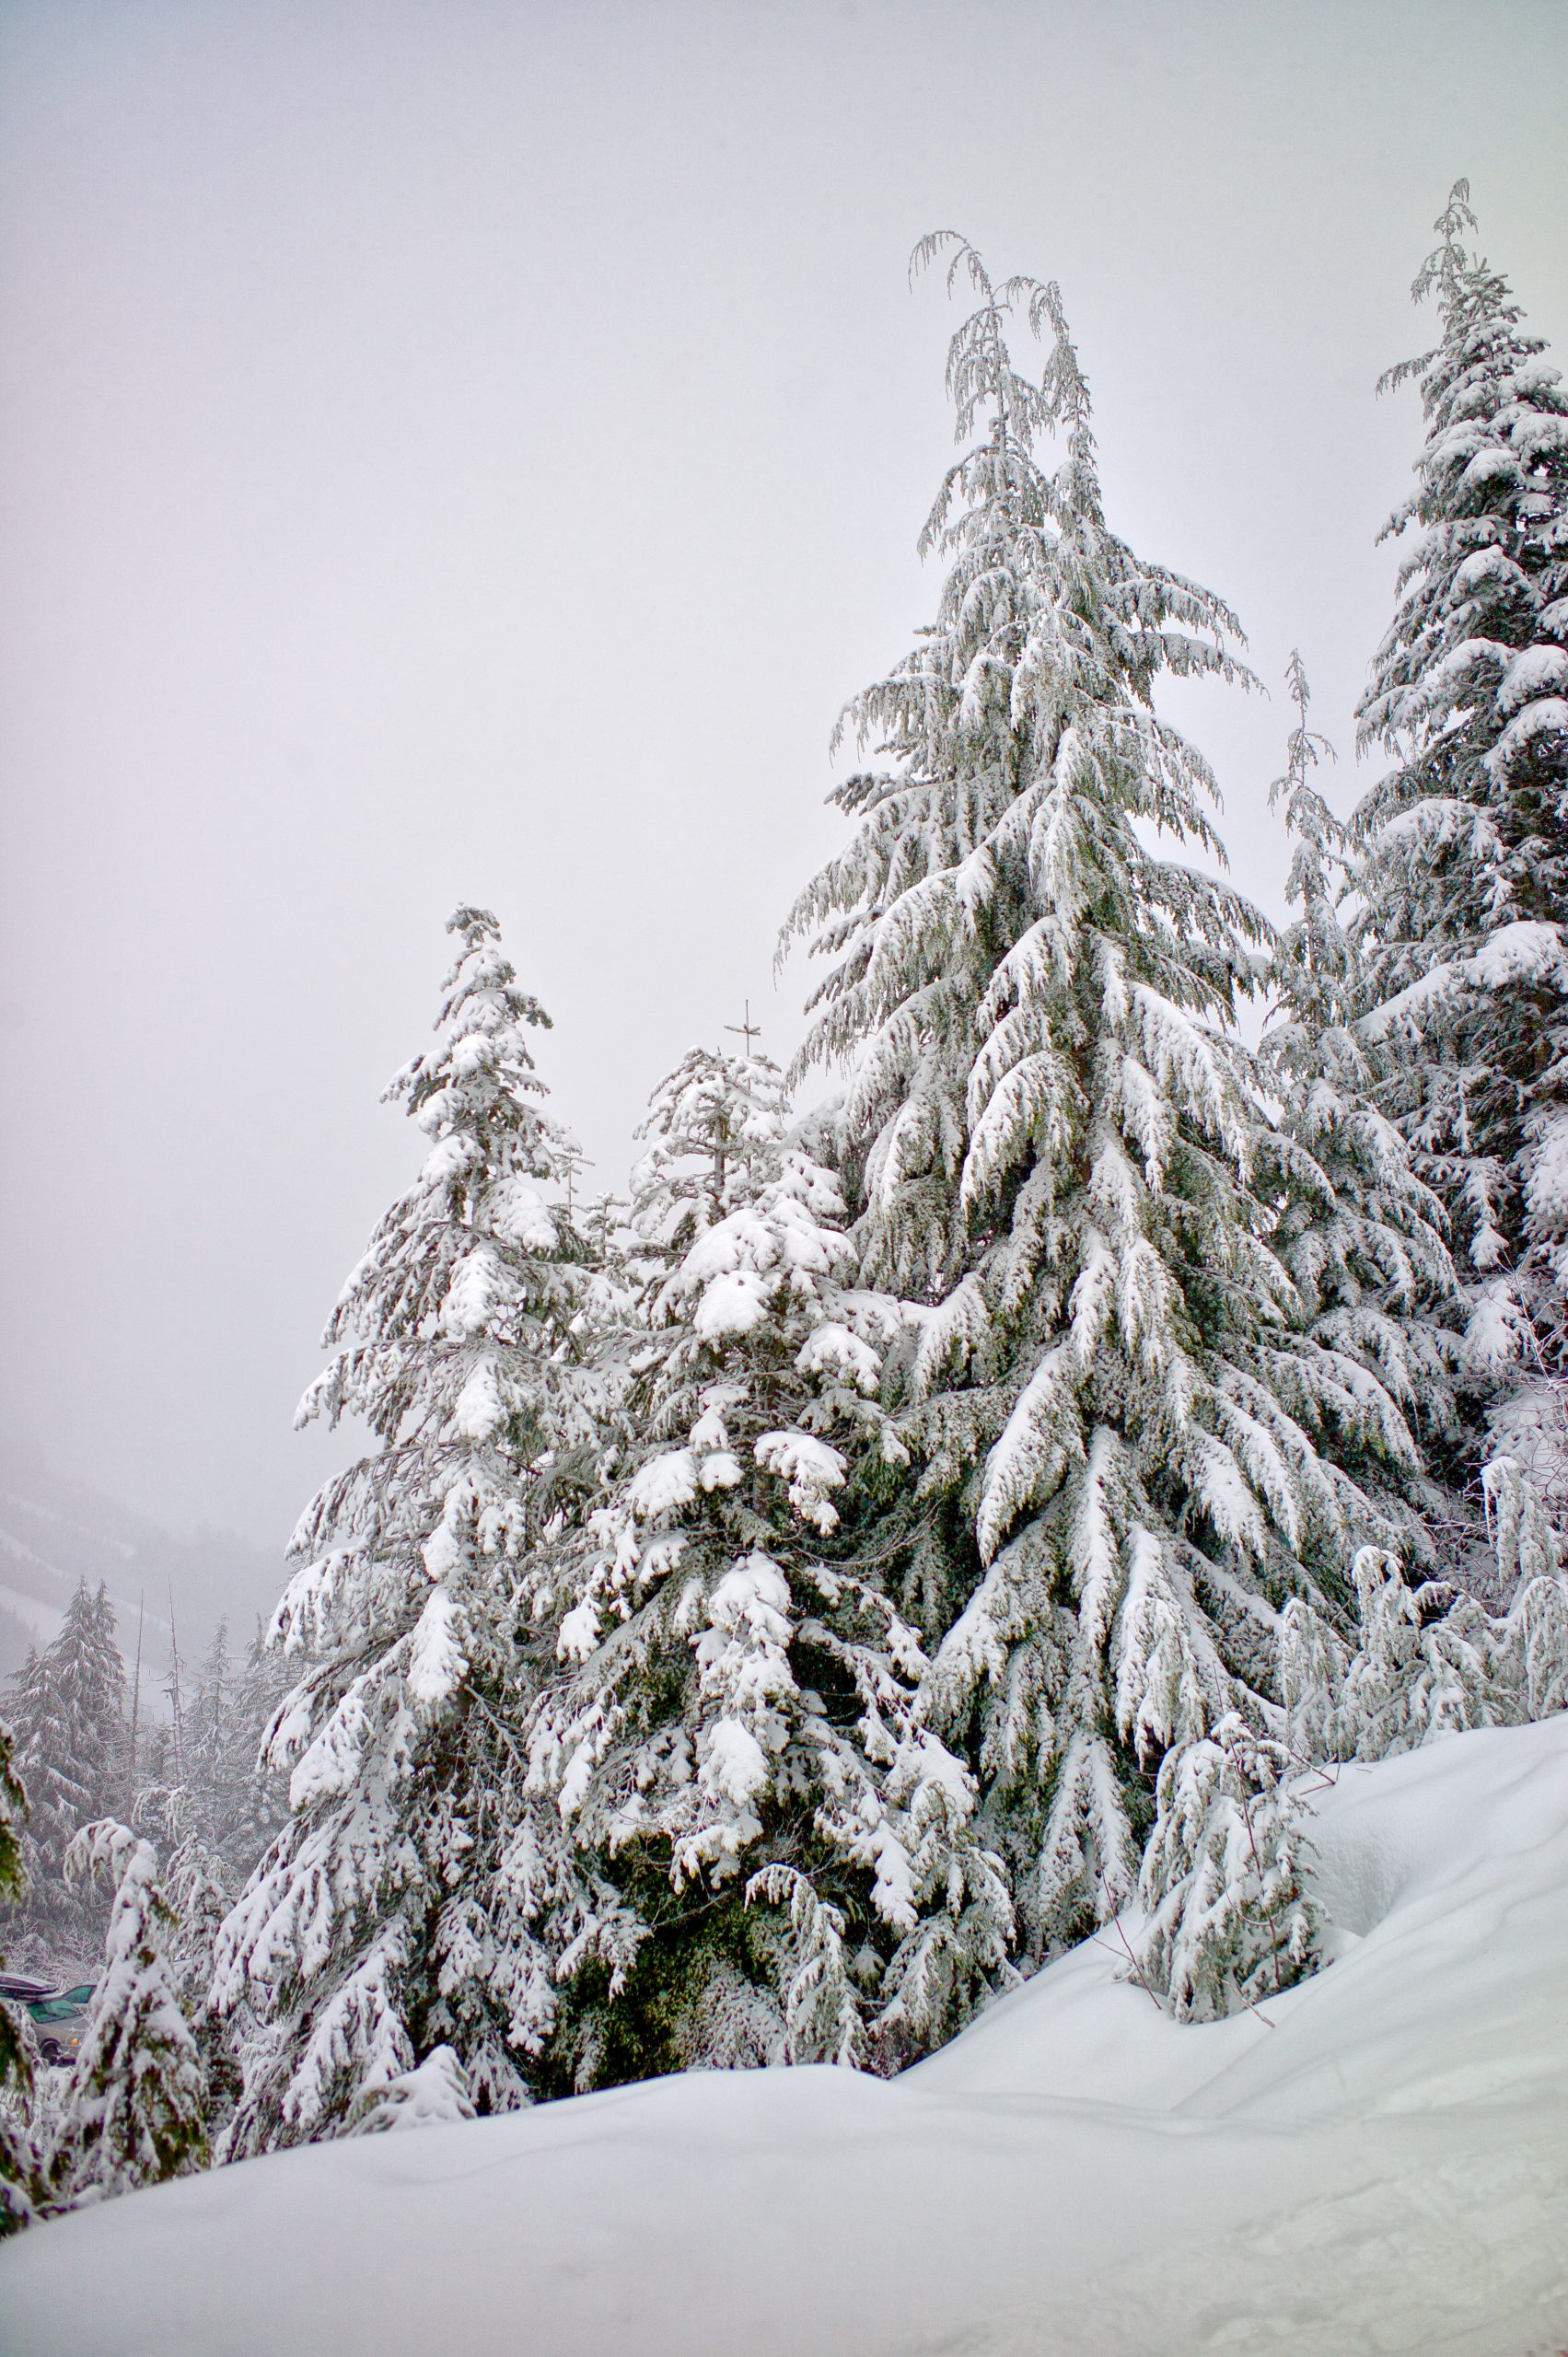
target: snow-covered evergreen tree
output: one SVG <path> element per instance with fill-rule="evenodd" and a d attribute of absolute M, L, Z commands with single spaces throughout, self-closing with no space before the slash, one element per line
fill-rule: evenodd
<path fill-rule="evenodd" d="M 1276 1724 L 1292 1759 L 1301 1768 L 1330 1762 L 1342 1758 L 1343 1687 L 1353 1655 L 1353 1643 L 1311 1603 L 1300 1596 L 1290 1598 L 1279 1615 L 1274 1629 L 1275 1688 L 1282 1717 Z"/>
<path fill-rule="evenodd" d="M 857 833 L 801 897 L 788 928 L 832 959 L 807 1055 L 854 1062 L 842 1115 L 850 1138 L 870 1136 L 859 1237 L 865 1280 L 919 1295 L 927 1306 L 901 1433 L 919 1458 L 926 1529 L 909 1551 L 906 1609 L 935 1646 L 923 1708 L 982 1780 L 988 1834 L 1009 1853 L 1030 1953 L 1038 1956 L 1132 1897 L 1154 1767 L 1167 1746 L 1199 1740 L 1237 1701 L 1237 1678 L 1266 1678 L 1273 1604 L 1296 1588 L 1343 1584 L 1353 1540 L 1393 1534 L 1342 1468 L 1401 1449 L 1400 1407 L 1385 1386 L 1306 1331 L 1297 1289 L 1271 1239 L 1278 1207 L 1257 1182 L 1270 1123 L 1231 1020 L 1238 993 L 1257 984 L 1267 924 L 1222 882 L 1151 845 L 1151 832 L 1219 859 L 1207 763 L 1154 709 L 1162 676 L 1237 678 L 1235 616 L 1213 595 L 1134 554 L 1105 521 L 1086 387 L 1053 284 L 993 282 L 960 241 L 948 277 L 968 276 L 980 299 L 951 342 L 947 376 L 964 451 L 946 479 L 921 544 L 947 561 L 935 621 L 911 653 L 850 706 L 846 723 L 885 762 L 838 789 Z M 1018 314 L 1051 347 L 1038 385 L 1013 367 L 1006 331 Z M 1062 454 L 1048 470 L 1036 446 L 1055 434 Z"/>
<path fill-rule="evenodd" d="M 32 2041 L 26 2017 L 0 1997 L 0 2237 L 29 2223 L 42 2196 L 41 2159 L 31 2133 Z M 0 1723 L 0 1906 L 13 1906 L 27 1888 L 21 1839 L 27 1810 L 26 1794 L 14 1768 L 11 1731 Z"/>
<path fill-rule="evenodd" d="M 219 1940 L 236 1893 L 223 1856 L 209 1850 L 200 1836 L 180 1826 L 176 1810 L 172 1842 L 160 1880 L 175 1922 L 168 1948 L 174 1994 L 195 2046 L 203 2088 L 203 2119 L 209 2144 L 218 2149 L 244 2091 L 244 2017 L 224 2010 L 216 2001 L 214 1983 Z"/>
<path fill-rule="evenodd" d="M 1388 1051 L 1366 1045 L 1359 1032 L 1369 1004 L 1357 942 L 1338 915 L 1352 869 L 1347 834 L 1313 782 L 1313 771 L 1333 749 L 1308 726 L 1309 692 L 1301 656 L 1295 653 L 1286 678 L 1295 712 L 1284 774 L 1271 790 L 1271 804 L 1282 805 L 1293 848 L 1287 891 L 1293 916 L 1277 939 L 1269 975 L 1273 1003 L 1263 1042 L 1263 1072 L 1279 1103 L 1283 1210 L 1272 1239 L 1295 1286 L 1310 1333 L 1353 1388 L 1363 1367 L 1398 1408 L 1399 1421 L 1382 1416 L 1377 1443 L 1353 1468 L 1364 1484 L 1379 1492 L 1393 1521 L 1402 1522 L 1414 1557 L 1430 1555 L 1430 1536 L 1411 1503 L 1439 1504 L 1423 1474 L 1420 1437 L 1443 1444 L 1454 1431 L 1453 1377 L 1460 1349 L 1457 1282 L 1445 1240 L 1443 1206 L 1411 1168 L 1410 1147 L 1376 1101 L 1391 1076 Z"/>
<path fill-rule="evenodd" d="M 241 2055 L 250 2020 L 245 2008 L 225 2010 L 215 2002 L 214 1983 L 220 1933 L 228 1913 L 266 1844 L 223 1842 L 224 1821 L 211 1812 L 211 1789 L 200 1779 L 182 1785 L 144 1787 L 137 1794 L 134 1830 L 150 1842 L 164 1862 L 158 1878 L 173 1921 L 165 1944 L 171 1981 L 179 2006 L 195 2042 L 204 2085 L 204 2119 L 210 2143 L 217 2150 L 242 2092 Z M 237 1873 L 231 1861 L 236 1849 L 245 1862 Z"/>
<path fill-rule="evenodd" d="M 80 1829 L 66 1857 L 71 1875 L 106 1877 L 114 1892 L 103 1965 L 64 2100 L 62 2122 L 48 2160 L 53 2206 L 70 2207 L 156 2183 L 202 2166 L 207 2159 L 203 2075 L 197 2049 L 177 1999 L 168 1949 L 176 1921 L 158 1885 L 152 1845 L 111 1819 Z"/>
<path fill-rule="evenodd" d="M 542 1691 L 531 1735 L 534 1758 L 577 1846 L 619 1897 L 594 1942 L 563 1956 L 564 2055 L 579 2085 L 679 2067 L 826 2060 L 890 2068 L 946 2036 L 1005 1968 L 1012 1915 L 997 1864 L 973 1838 L 973 1780 L 916 1713 L 921 1648 L 883 1587 L 877 1539 L 881 1508 L 908 1459 L 877 1398 L 882 1357 L 902 1325 L 896 1303 L 855 1287 L 838 1183 L 790 1134 L 780 1074 L 763 1056 L 696 1050 L 654 1095 L 632 1220 L 646 1322 L 628 1405 L 634 1429 L 602 1505 L 575 1546 L 541 1565 L 548 1622 L 569 1672 Z"/>
<path fill-rule="evenodd" d="M 220 1620 L 203 1660 L 180 1678 L 180 1720 L 156 1729 L 139 1746 L 142 1763 L 156 1775 L 180 1773 L 180 1782 L 138 1781 L 131 1822 L 138 1834 L 151 1840 L 165 1861 L 160 1881 L 176 1922 L 168 1941 L 168 1960 L 178 2002 L 194 2037 L 203 2077 L 208 2140 L 217 2146 L 243 2090 L 239 2057 L 250 2024 L 248 2007 L 220 2008 L 215 2001 L 214 1983 L 219 1934 L 227 1913 L 287 1817 L 287 1781 L 265 1758 L 265 1737 L 275 1710 L 296 1681 L 298 1666 L 266 1643 L 261 1622 L 238 1660 L 231 1653 L 226 1620 Z"/>
<path fill-rule="evenodd" d="M 1537 1365 L 1561 1370 L 1568 1342 L 1568 959 L 1561 920 L 1568 889 L 1568 397 L 1504 278 L 1465 244 L 1476 223 L 1460 180 L 1435 226 L 1441 241 L 1414 281 L 1415 298 L 1435 298 L 1441 332 L 1435 347 L 1384 381 L 1417 380 L 1427 427 L 1414 490 L 1387 528 L 1409 539 L 1395 612 L 1361 709 L 1363 742 L 1390 753 L 1393 764 L 1358 811 L 1367 938 L 1385 1034 L 1400 1042 L 1384 1097 L 1446 1208 L 1469 1298 L 1469 1345 L 1482 1405 L 1524 1379 L 1526 1395 Z"/>
<path fill-rule="evenodd" d="M 1275 1626 L 1276 1674 L 1286 1750 L 1297 1765 L 1384 1758 L 1473 1727 L 1524 1724 L 1568 1708 L 1568 1584 L 1560 1540 L 1505 1458 L 1487 1468 L 1489 1521 L 1508 1601 L 1505 1611 L 1493 1613 L 1466 1587 L 1450 1579 L 1411 1579 L 1398 1559 L 1372 1547 L 1355 1558 L 1356 1626 L 1348 1641 L 1304 1599 L 1292 1599 Z"/>
<path fill-rule="evenodd" d="M 116 1640 L 114 1610 L 104 1585 L 92 1590 L 84 1579 L 74 1593 L 58 1635 L 16 1676 L 8 1706 L 17 1769 L 29 1795 L 29 1813 L 22 1839 L 27 1893 L 19 1922 L 29 1962 L 63 1969 L 91 1958 L 101 1943 L 104 1913 L 92 1891 L 74 1888 L 64 1874 L 69 1845 L 81 1826 L 128 1805 L 124 1667 Z"/>
<path fill-rule="evenodd" d="M 216 1627 L 202 1662 L 183 1678 L 178 1785 L 143 1782 L 135 1797 L 136 1823 L 145 1820 L 156 1840 L 200 1843 L 219 1882 L 237 1893 L 286 1816 L 286 1783 L 261 1757 L 268 1726 L 280 1702 L 296 1680 L 280 1649 L 267 1646 L 260 1625 L 243 1656 L 232 1653 L 226 1619 Z M 155 1764 L 171 1771 L 177 1766 L 173 1747 L 167 1747 Z"/>
<path fill-rule="evenodd" d="M 1231 1713 L 1218 1721 L 1210 1736 L 1167 1750 L 1160 1767 L 1156 1823 L 1142 1863 L 1139 1897 L 1149 1916 L 1133 1965 L 1134 1976 L 1184 2021 L 1216 2020 L 1287 1988 L 1317 1967 L 1320 1917 L 1303 1882 L 1304 1810 L 1290 1783 L 1299 1771 L 1288 1750 Z"/>
<path fill-rule="evenodd" d="M 303 1403 L 301 1417 L 362 1415 L 378 1446 L 320 1492 L 292 1541 L 299 1565 L 276 1616 L 281 1641 L 309 1656 L 303 1678 L 275 1715 L 269 1755 L 291 1771 L 291 1816 L 223 1927 L 215 1997 L 222 2009 L 254 2013 L 244 2096 L 225 2149 L 238 2152 L 352 2130 L 437 2044 L 454 2047 L 473 2097 L 491 2109 L 527 2100 L 519 2062 L 544 2032 L 550 1973 L 531 1928 L 540 1868 L 521 1791 L 515 1566 L 591 1472 L 600 1377 L 593 1363 L 586 1249 L 555 1192 L 576 1150 L 544 1112 L 527 1034 L 548 1018 L 518 984 L 488 912 L 464 907 L 449 921 L 461 952 L 446 983 L 438 1048 L 405 1067 L 389 1086 L 431 1142 L 420 1176 L 381 1221 L 327 1329 L 336 1355 Z"/>
<path fill-rule="evenodd" d="M 266 1743 L 274 1715 L 296 1679 L 297 1660 L 268 1642 L 265 1625 L 259 1617 L 235 1668 L 226 1787 L 238 1811 L 221 1829 L 216 1846 L 231 1878 L 246 1876 L 282 1826 L 287 1812 L 287 1783 L 271 1763 Z M 242 1794 L 238 1790 L 238 1771 L 249 1761 L 249 1775 Z"/>
<path fill-rule="evenodd" d="M 1440 1580 L 1409 1584 L 1398 1561 L 1368 1547 L 1358 1555 L 1355 1567 L 1359 1608 L 1358 1643 L 1347 1668 L 1339 1705 L 1339 1743 L 1352 1757 L 1383 1758 L 1472 1726 L 1508 1724 L 1526 1715 L 1496 1673 L 1497 1630 L 1478 1599 Z"/>
<path fill-rule="evenodd" d="M 237 1711 L 238 1675 L 231 1652 L 226 1619 L 221 1619 L 203 1659 L 186 1678 L 181 1697 L 180 1720 L 182 1780 L 209 1841 L 217 1838 L 246 1811 L 251 1760 Z"/>
<path fill-rule="evenodd" d="M 367 2101 L 356 2121 L 358 2132 L 366 2133 L 453 2123 L 476 2117 L 467 2077 L 453 2049 L 445 2044 L 435 2047 L 422 2062 L 398 2076 Z"/>

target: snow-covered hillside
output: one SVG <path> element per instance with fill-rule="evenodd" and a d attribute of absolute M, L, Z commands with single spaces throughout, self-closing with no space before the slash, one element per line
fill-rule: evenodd
<path fill-rule="evenodd" d="M 1467 1736 L 1375 1765 L 1343 1769 L 1316 1799 L 1317 1887 L 1335 1928 L 1331 1967 L 1254 2014 L 1206 2027 L 1176 2026 L 1122 1973 L 1113 1936 L 1088 1943 L 994 2008 L 942 2054 L 892 2084 L 830 2069 L 689 2075 L 466 2126 L 428 2128 L 286 2153 L 127 2198 L 29 2232 L 0 2251 L 0 2343 L 29 2357 L 1220 2357 L 1433 2351 L 1476 2357 L 1552 2357 L 1568 2332 L 1568 1717 Z"/>

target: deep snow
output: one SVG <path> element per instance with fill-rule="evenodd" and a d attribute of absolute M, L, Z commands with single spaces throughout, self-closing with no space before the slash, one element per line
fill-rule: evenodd
<path fill-rule="evenodd" d="M 1313 1980 L 1233 2021 L 1179 2027 L 1130 1982 L 1114 1933 L 1086 1945 L 995 2007 L 944 2053 L 891 2084 L 830 2069 L 686 2076 L 466 2126 L 428 2128 L 287 2153 L 135 2196 L 33 2230 L 0 2250 L 0 2346 L 23 2357 L 1254 2357 L 1423 2351 L 1466 2357 L 1551 2357 L 1568 2342 L 1568 1720 L 1449 1738 L 1418 1754 L 1341 1771 L 1316 1799 L 1317 1887 L 1335 1928 L 1336 1961 Z"/>

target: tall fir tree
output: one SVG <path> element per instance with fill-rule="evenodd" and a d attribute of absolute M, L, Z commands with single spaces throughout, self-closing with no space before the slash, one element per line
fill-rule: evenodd
<path fill-rule="evenodd" d="M 1292 655 L 1286 682 L 1295 711 L 1284 773 L 1271 789 L 1271 807 L 1281 807 L 1293 850 L 1286 894 L 1292 914 L 1276 943 L 1269 973 L 1272 1004 L 1262 1040 L 1261 1070 L 1279 1105 L 1282 1217 L 1272 1240 L 1293 1278 L 1311 1337 L 1336 1359 L 1352 1387 L 1364 1368 L 1400 1412 L 1381 1423 L 1379 1449 L 1355 1463 L 1356 1478 L 1378 1494 L 1392 1522 L 1404 1524 L 1411 1561 L 1426 1562 L 1433 1545 L 1423 1508 L 1440 1514 L 1450 1503 L 1425 1476 L 1426 1448 L 1446 1449 L 1456 1437 L 1454 1379 L 1460 1361 L 1462 1316 L 1441 1202 L 1412 1170 L 1411 1147 L 1376 1102 L 1391 1080 L 1393 1059 L 1386 1043 L 1369 1046 L 1362 1033 L 1371 1003 L 1357 939 L 1339 916 L 1354 868 L 1347 833 L 1313 781 L 1313 772 L 1333 749 L 1308 726 L 1309 691 L 1299 652 Z"/>
<path fill-rule="evenodd" d="M 65 1862 L 71 1841 L 82 1825 L 126 1809 L 128 1766 L 124 1666 L 117 1644 L 115 1613 L 105 1585 L 93 1589 L 83 1579 L 69 1602 L 59 1634 L 16 1675 L 9 1707 L 17 1767 L 29 1797 L 22 1851 L 28 1887 L 19 1924 L 29 1962 L 64 1968 L 89 1961 L 101 1944 L 105 1912 L 93 1890 L 75 1887 L 66 1877 Z"/>
<path fill-rule="evenodd" d="M 1400 1042 L 1384 1097 L 1446 1208 L 1467 1293 L 1473 1387 L 1471 1458 L 1485 1453 L 1479 1424 L 1486 1405 L 1515 1394 L 1527 1417 L 1535 1371 L 1563 1372 L 1568 1343 L 1568 952 L 1561 923 L 1568 886 L 1568 397 L 1504 278 L 1465 243 L 1477 226 L 1461 180 L 1436 224 L 1440 242 L 1415 279 L 1413 296 L 1436 302 L 1441 338 L 1430 352 L 1390 371 L 1384 383 L 1418 382 L 1427 427 L 1413 491 L 1386 528 L 1407 542 L 1395 613 L 1361 708 L 1362 743 L 1391 755 L 1391 765 L 1357 812 L 1367 943 L 1385 1035 Z"/>
<path fill-rule="evenodd" d="M 1150 847 L 1159 833 L 1220 860 L 1208 764 L 1154 709 L 1161 677 L 1237 679 L 1235 616 L 1209 592 L 1135 555 L 1105 521 L 1086 387 L 1054 286 L 1017 278 L 996 287 L 962 241 L 927 238 L 917 262 L 952 248 L 948 284 L 967 276 L 979 303 L 950 343 L 947 376 L 960 444 L 921 542 L 947 563 L 935 619 L 912 652 L 850 706 L 846 724 L 886 764 L 848 780 L 834 798 L 859 823 L 852 845 L 804 893 L 787 928 L 832 958 L 807 1056 L 854 1062 L 844 1122 L 870 1138 L 859 1237 L 867 1279 L 921 1294 L 926 1306 L 901 1431 L 919 1458 L 930 1533 L 911 1553 L 907 1607 L 935 1645 L 923 1707 L 982 1781 L 984 1827 L 1010 1857 L 1028 1953 L 1038 1957 L 1131 1898 L 1160 1754 L 1203 1735 L 1268 1668 L 1272 1605 L 1295 1589 L 1344 1588 L 1351 1544 L 1388 1523 L 1339 1462 L 1384 1455 L 1401 1419 L 1388 1388 L 1306 1332 L 1295 1286 L 1271 1240 L 1278 1206 L 1259 1190 L 1269 1120 L 1231 1020 L 1270 935 L 1261 917 L 1214 877 Z M 1050 346 L 1038 385 L 1013 367 L 1007 325 L 1018 314 Z M 1061 437 L 1053 470 L 1036 454 L 1044 435 Z"/>
<path fill-rule="evenodd" d="M 838 1183 L 790 1133 L 780 1074 L 749 1044 L 740 1057 L 694 1050 L 654 1095 L 632 1217 L 645 1325 L 628 1404 L 635 1429 L 601 1506 L 573 1550 L 543 1565 L 556 1646 L 569 1671 L 542 1692 L 531 1733 L 535 1760 L 577 1844 L 620 1897 L 619 1952 L 563 1956 L 563 2057 L 580 2086 L 674 2068 L 830 2060 L 890 2069 L 940 2040 L 1005 1969 L 1012 1915 L 997 1863 L 974 1838 L 972 1780 L 915 1710 L 923 1655 L 878 1576 L 880 1514 L 907 1458 L 877 1397 L 882 1359 L 902 1321 L 895 1302 L 855 1287 Z"/>
<path fill-rule="evenodd" d="M 465 906 L 449 922 L 460 952 L 446 982 L 438 1047 L 404 1068 L 389 1087 L 431 1142 L 417 1180 L 387 1212 L 341 1298 L 325 1338 L 337 1353 L 302 1404 L 301 1418 L 362 1416 L 378 1446 L 323 1489 L 291 1542 L 299 1564 L 276 1616 L 283 1643 L 304 1648 L 309 1666 L 275 1714 L 269 1756 L 290 1770 L 291 1815 L 226 1922 L 218 1945 L 217 2006 L 253 2014 L 245 2092 L 225 2148 L 236 2153 L 354 2130 L 436 2045 L 451 2045 L 471 2097 L 494 2109 L 528 2099 L 518 2061 L 536 2038 L 550 1977 L 517 1888 L 528 1879 L 516 1845 L 528 1829 L 518 1739 L 516 1564 L 587 1478 L 598 1410 L 587 1252 L 558 1194 L 576 1149 L 545 1112 L 527 1035 L 549 1018 L 518 984 L 490 913 Z"/>

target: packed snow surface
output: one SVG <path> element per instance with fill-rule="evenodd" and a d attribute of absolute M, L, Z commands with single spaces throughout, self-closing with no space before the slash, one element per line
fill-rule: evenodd
<path fill-rule="evenodd" d="M 21 2357 L 572 2357 L 958 2356 L 1178 2357 L 1411 2351 L 1553 2357 L 1568 2334 L 1568 1718 L 1463 1736 L 1375 1766 L 1342 1768 L 1316 1797 L 1317 1888 L 1333 1926 L 1334 1962 L 1314 1980 L 1234 2020 L 1178 2026 L 1131 1980 L 1114 1928 L 998 2004 L 946 2051 L 893 2084 L 830 2069 L 687 2075 L 482 2122 L 378 2135 L 275 2155 L 118 2200 L 29 2232 L 0 2250 L 0 2345 Z"/>

